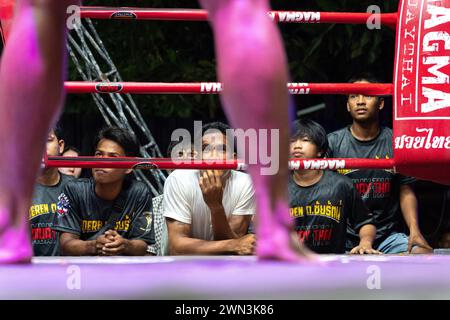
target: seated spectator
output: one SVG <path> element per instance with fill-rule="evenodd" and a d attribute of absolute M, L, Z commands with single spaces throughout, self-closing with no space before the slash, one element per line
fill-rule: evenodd
<path fill-rule="evenodd" d="M 52 230 L 54 218 L 57 212 L 57 206 L 58 198 L 67 182 L 74 178 L 60 173 L 57 168 L 52 168 L 44 167 L 36 181 L 32 202 L 29 211 L 29 215 L 34 256 L 59 256 L 59 237 L 56 231 Z M 48 156 L 59 156 L 64 148 L 64 140 L 61 139 L 61 128 L 57 126 L 49 132 L 46 144 L 46 152 Z"/>
<path fill-rule="evenodd" d="M 171 141 L 171 142 L 168 147 L 167 152 L 167 157 L 173 159 L 195 159 L 196 157 L 197 152 L 195 151 L 194 146 L 192 143 L 187 143 L 187 144 L 182 141 Z"/>
<path fill-rule="evenodd" d="M 418 206 L 414 188 L 415 178 L 401 175 L 392 170 L 351 170 L 339 170 L 340 173 L 350 178 L 361 196 L 367 208 L 373 213 L 377 231 L 374 247 L 381 252 L 388 254 L 395 254 L 406 253 L 421 254 L 432 253 L 433 250 L 421 233 L 418 220 Z M 328 134 L 329 148 L 327 158 L 356 158 L 379 159 L 390 159 L 394 158 L 393 149 L 393 133 L 391 129 L 380 125 L 380 116 L 384 106 L 384 98 L 359 94 L 350 94 L 347 98 L 347 110 L 353 120 L 352 125 Z M 355 77 L 348 82 L 352 83 L 377 83 L 381 82 L 371 75 L 366 74 Z M 408 228 L 409 236 L 402 232 L 402 217 Z M 355 246 L 357 239 L 357 234 L 350 234 Z"/>
<path fill-rule="evenodd" d="M 164 216 L 164 209 L 163 205 L 164 195 L 162 194 L 153 198 L 152 203 L 154 216 L 155 234 L 155 244 L 150 246 L 148 250 L 156 255 L 164 256 L 169 254 L 168 239 L 168 234 L 166 222 Z M 188 159 L 192 160 L 195 159 L 196 154 L 192 145 L 193 144 L 185 145 L 180 145 L 181 141 L 171 141 L 168 148 L 166 156 L 172 159 Z M 172 172 L 174 170 L 167 170 L 168 172 Z"/>
<path fill-rule="evenodd" d="M 255 195 L 250 176 L 244 173 L 232 170 L 175 170 L 167 179 L 164 188 L 164 213 L 167 223 L 169 238 L 169 246 L 171 255 L 213 255 L 224 254 L 249 255 L 255 253 L 255 236 L 247 233 L 250 221 L 255 212 Z M 233 143 L 227 139 L 226 130 L 231 128 L 222 123 L 216 122 L 202 126 L 202 150 L 198 152 L 202 160 L 220 160 L 233 159 L 236 155 L 231 147 Z"/>
<path fill-rule="evenodd" d="M 346 252 L 347 226 L 360 235 L 359 245 L 351 250 L 351 253 L 362 254 L 380 253 L 372 248 L 372 244 L 375 238 L 376 232 L 372 217 L 352 183 L 350 179 L 332 171 L 314 170 L 297 170 L 289 177 L 289 188 L 290 213 L 295 221 L 295 226 L 299 239 L 305 243 L 309 248 L 318 253 L 341 254 Z M 328 147 L 326 131 L 316 122 L 309 120 L 299 120 L 295 126 L 295 130 L 290 142 L 290 157 L 295 158 L 311 159 L 324 157 Z"/>
<path fill-rule="evenodd" d="M 54 229 L 61 232 L 60 240 L 61 254 L 75 256 L 98 255 L 112 256 L 117 255 L 146 255 L 148 246 L 154 244 L 153 216 L 151 212 L 151 197 L 150 192 L 145 184 L 134 180 L 128 177 L 133 169 L 110 169 L 96 168 L 92 170 L 93 178 L 75 180 L 68 183 L 59 198 L 57 219 L 54 224 Z M 135 138 L 126 130 L 114 127 L 101 130 L 97 138 L 95 157 L 134 157 L 138 155 L 139 149 Z"/>
<path fill-rule="evenodd" d="M 74 178 L 78 178 L 80 177 L 82 172 L 82 168 L 59 168 L 59 172 L 66 175 L 73 176 Z M 77 157 L 80 155 L 80 151 L 76 148 L 72 146 L 69 146 L 64 149 L 62 156 L 67 157 Z"/>

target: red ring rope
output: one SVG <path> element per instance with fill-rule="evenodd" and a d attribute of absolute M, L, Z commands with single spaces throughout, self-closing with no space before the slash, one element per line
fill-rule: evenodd
<path fill-rule="evenodd" d="M 221 92 L 223 88 L 222 83 L 212 82 L 190 83 L 156 83 L 134 82 L 107 83 L 99 82 L 93 82 L 74 81 L 70 82 L 66 82 L 65 86 L 67 93 L 74 93 L 78 94 L 87 93 L 119 93 L 124 94 L 128 93 L 135 94 L 217 94 Z M 355 94 L 378 95 L 393 95 L 393 84 L 355 83 L 290 83 L 287 85 L 291 94 Z"/>
<path fill-rule="evenodd" d="M 162 9 L 117 7 L 119 8 L 103 7 L 81 7 L 81 18 L 102 19 L 133 20 L 166 20 L 189 21 L 206 21 L 208 17 L 206 10 L 192 9 Z M 300 11 L 271 11 L 267 13 L 274 21 L 282 23 L 327 23 L 350 24 L 366 24 L 373 14 L 369 13 L 337 12 L 322 12 Z M 384 13 L 379 15 L 381 24 L 393 27 L 395 28 L 397 20 L 397 13 Z"/>
<path fill-rule="evenodd" d="M 220 161 L 183 160 L 175 161 L 169 158 L 118 158 L 80 157 L 49 157 L 45 161 L 46 167 L 69 167 L 92 168 L 150 169 L 208 169 L 222 170 L 227 169 L 233 169 L 240 170 L 245 168 L 245 164 L 235 160 L 226 162 Z M 347 158 L 345 159 L 289 159 L 289 166 L 291 170 L 306 169 L 322 170 L 327 169 L 333 170 L 336 169 L 393 169 L 396 162 L 392 159 L 353 159 Z"/>

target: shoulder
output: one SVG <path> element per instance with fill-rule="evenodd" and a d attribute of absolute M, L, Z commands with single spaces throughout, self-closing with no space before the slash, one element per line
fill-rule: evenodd
<path fill-rule="evenodd" d="M 233 186 L 239 186 L 248 187 L 248 186 L 252 187 L 253 185 L 252 180 L 249 174 L 243 172 L 232 170 L 230 179 Z"/>
<path fill-rule="evenodd" d="M 65 175 L 67 174 L 60 173 L 61 179 L 61 184 L 65 184 L 70 181 L 75 180 L 76 180 L 73 176 Z"/>
<path fill-rule="evenodd" d="M 150 191 L 147 185 L 143 182 L 135 180 L 131 180 L 129 183 L 128 189 L 130 193 L 138 193 L 142 194 L 143 193 L 150 193 Z"/>
<path fill-rule="evenodd" d="M 384 126 L 380 128 L 380 136 L 378 137 L 383 138 L 392 139 L 393 133 L 392 129 L 388 127 L 384 127 Z"/>
<path fill-rule="evenodd" d="M 178 185 L 190 185 L 194 183 L 198 183 L 199 175 L 199 170 L 183 170 L 179 169 L 172 172 L 168 177 L 166 181 L 166 183 L 175 183 Z"/>
<path fill-rule="evenodd" d="M 332 184 L 336 187 L 345 188 L 343 189 L 350 190 L 354 188 L 354 186 L 352 180 L 348 177 L 333 171 L 324 171 L 325 179 L 328 183 Z"/>
<path fill-rule="evenodd" d="M 347 135 L 349 134 L 349 132 L 348 127 L 344 127 L 344 128 L 337 130 L 328 134 L 327 136 L 329 140 L 337 140 L 341 139 Z"/>
<path fill-rule="evenodd" d="M 93 182 L 91 179 L 86 178 L 83 178 L 79 179 L 70 179 L 66 181 L 65 186 L 66 191 L 67 189 L 71 190 L 80 191 L 89 189 Z"/>

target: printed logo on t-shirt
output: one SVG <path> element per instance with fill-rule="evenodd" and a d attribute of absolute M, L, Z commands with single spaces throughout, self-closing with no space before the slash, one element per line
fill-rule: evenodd
<path fill-rule="evenodd" d="M 57 208 L 57 212 L 59 217 L 65 216 L 68 212 L 70 205 L 70 203 L 68 198 L 63 192 L 58 198 Z"/>
<path fill-rule="evenodd" d="M 81 228 L 83 233 L 87 233 L 96 232 L 102 228 L 106 223 L 108 221 L 100 220 L 82 220 L 81 223 Z M 124 232 L 128 231 L 130 224 L 130 219 L 128 215 L 125 215 L 124 219 L 116 222 L 114 230 L 118 231 L 119 232 Z"/>
<path fill-rule="evenodd" d="M 370 198 L 377 199 L 382 198 L 389 197 L 391 192 L 391 188 L 392 178 L 364 178 L 362 179 L 352 179 L 355 187 L 361 196 L 363 200 Z"/>
<path fill-rule="evenodd" d="M 299 240 L 307 244 L 312 247 L 320 247 L 329 246 L 333 238 L 333 234 L 334 230 L 333 226 L 327 225 L 308 225 L 306 226 L 296 226 L 296 230 Z"/>
<path fill-rule="evenodd" d="M 45 203 L 41 204 L 35 204 L 30 207 L 29 212 L 29 219 L 31 220 L 39 216 L 51 213 L 56 213 L 57 211 L 57 204 L 55 203 Z"/>
<path fill-rule="evenodd" d="M 146 220 L 146 224 L 145 228 L 141 228 L 139 229 L 147 233 L 151 231 L 152 221 L 152 213 L 147 211 L 148 212 L 143 212 L 143 216 L 144 216 Z"/>
<path fill-rule="evenodd" d="M 326 204 L 322 204 L 318 201 L 313 205 L 299 206 L 290 208 L 290 213 L 291 217 L 296 218 L 300 218 L 306 216 L 320 216 L 328 218 L 333 220 L 339 223 L 340 222 L 343 208 L 343 201 L 339 200 L 337 203 L 333 204 L 328 200 Z"/>

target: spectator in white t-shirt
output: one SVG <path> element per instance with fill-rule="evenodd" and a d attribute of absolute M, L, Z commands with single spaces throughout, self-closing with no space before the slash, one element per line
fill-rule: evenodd
<path fill-rule="evenodd" d="M 254 254 L 255 246 L 255 236 L 247 233 L 250 221 L 255 212 L 255 196 L 250 176 L 244 173 L 232 170 L 175 170 L 166 180 L 164 188 L 164 215 L 166 219 L 168 229 L 170 255 L 217 255 L 221 254 L 238 255 L 249 255 Z M 219 160 L 233 159 L 235 155 L 232 141 L 227 139 L 226 130 L 231 128 L 222 123 L 214 122 L 202 127 L 202 149 L 200 155 L 203 160 Z"/>

